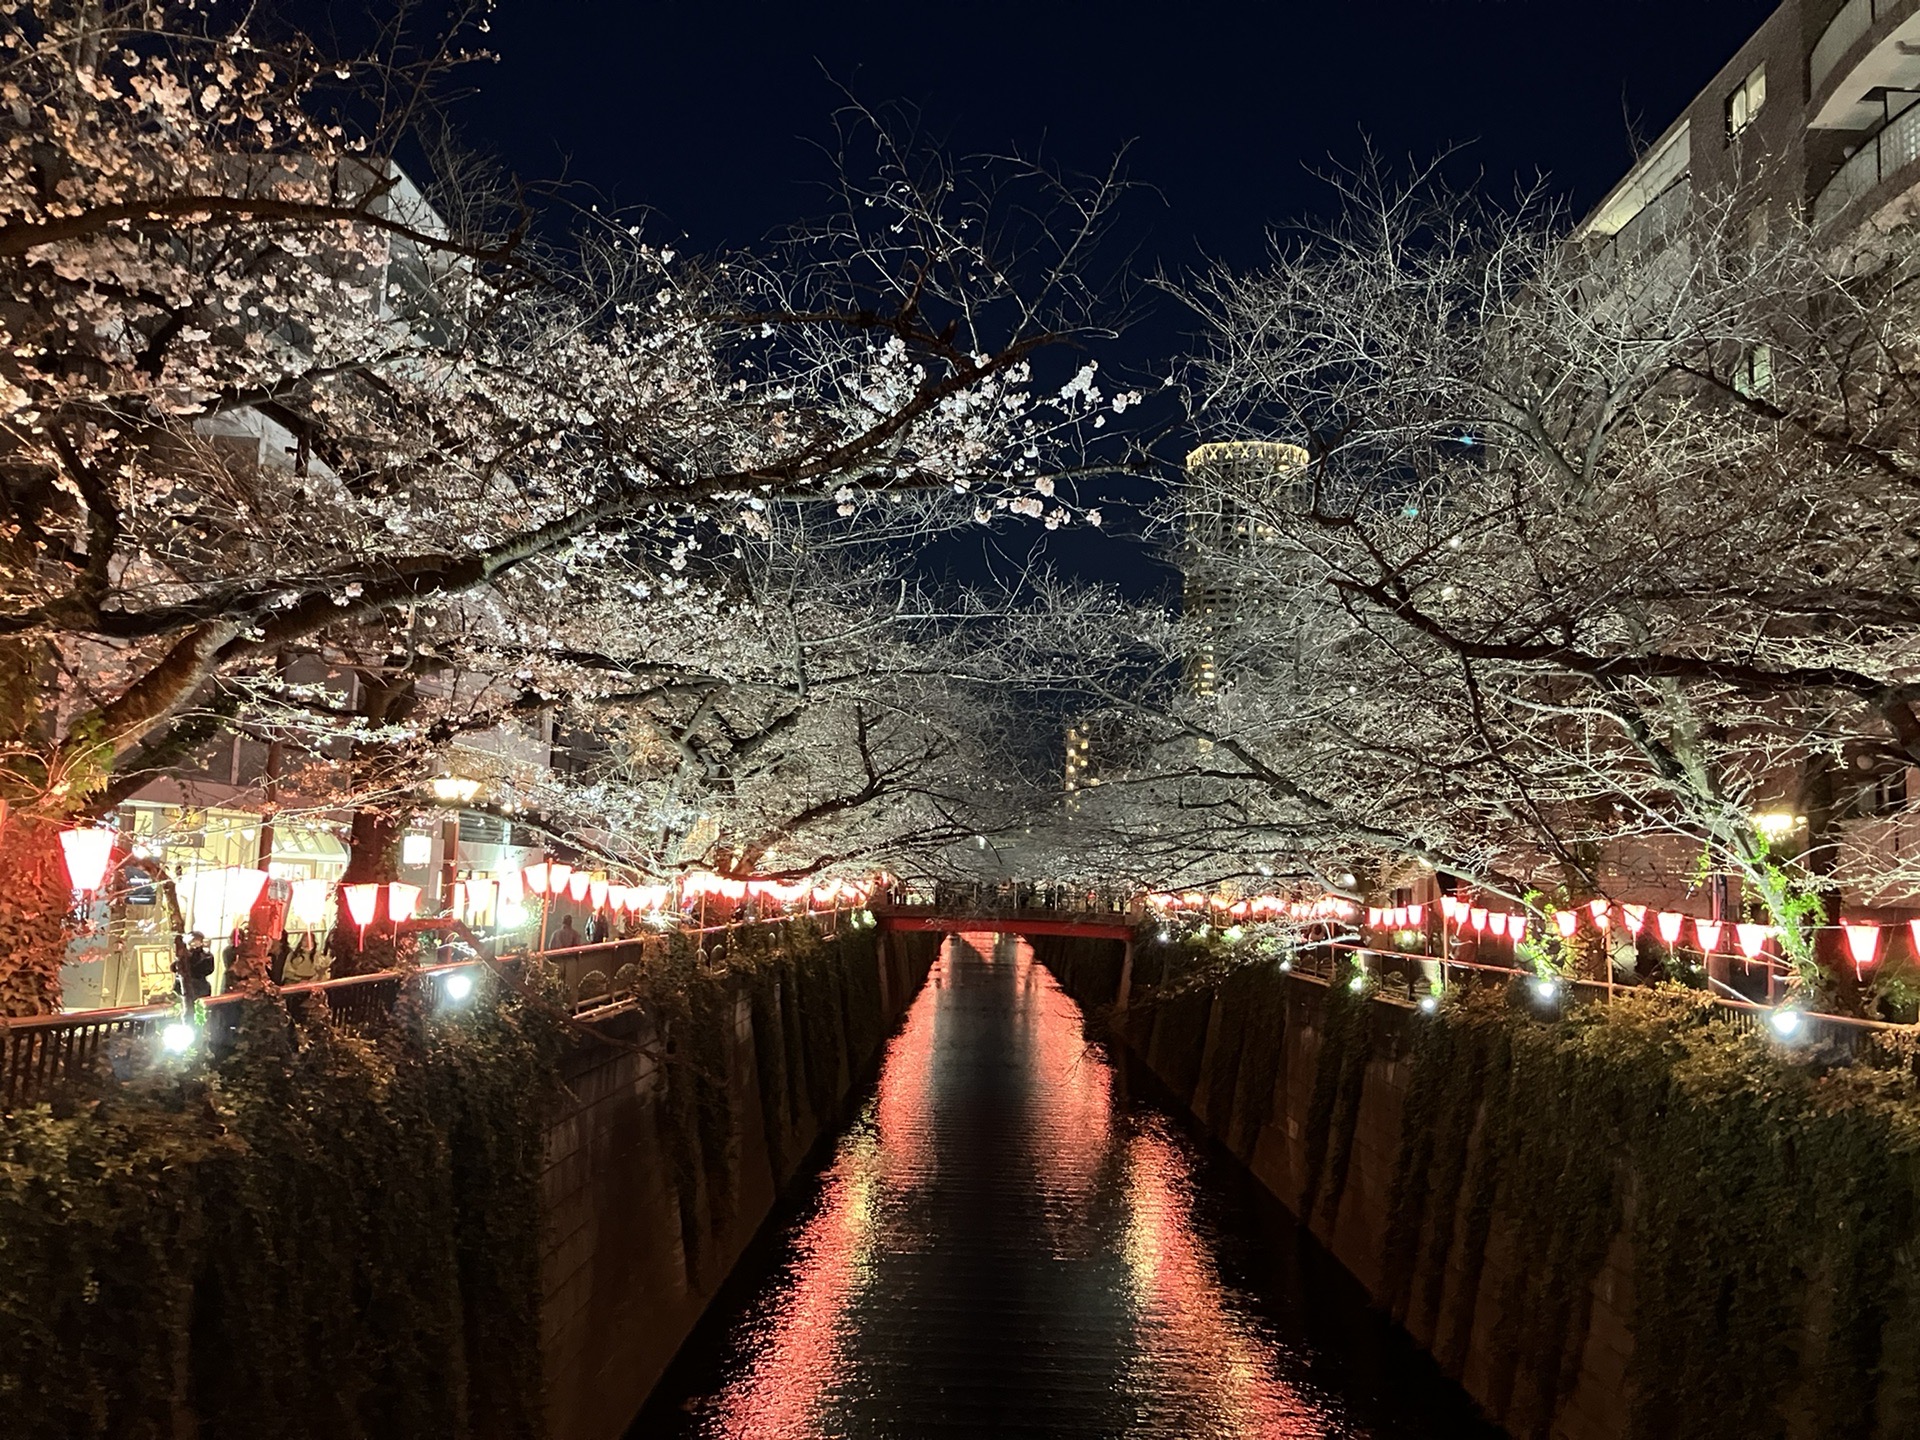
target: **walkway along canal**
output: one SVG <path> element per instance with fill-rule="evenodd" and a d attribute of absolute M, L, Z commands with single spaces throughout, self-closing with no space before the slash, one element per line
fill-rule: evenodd
<path fill-rule="evenodd" d="M 1229 1160 L 1197 1142 L 1084 1038 L 1081 1013 L 1023 943 L 973 936 L 949 941 L 885 1056 L 875 1090 L 822 1171 L 747 1259 L 674 1364 L 629 1435 L 635 1440 L 864 1440 L 868 1437 L 1374 1437 L 1493 1437 L 1462 1393 L 1364 1300 L 1364 1294 Z"/>

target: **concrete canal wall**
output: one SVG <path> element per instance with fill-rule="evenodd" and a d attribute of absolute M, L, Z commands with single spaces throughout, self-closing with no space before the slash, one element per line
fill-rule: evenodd
<path fill-rule="evenodd" d="M 1130 1052 L 1282 1201 L 1495 1421 L 1521 1440 L 1686 1440 L 1915 1435 L 1913 1339 L 1920 1311 L 1910 1240 L 1912 1178 L 1902 1112 L 1866 1092 L 1895 1082 L 1774 1064 L 1719 1026 L 1676 1029 L 1643 1013 L 1570 1039 L 1552 1026 L 1502 1019 L 1498 996 L 1466 1020 L 1438 1019 L 1263 964 L 1236 970 L 1201 960 L 1173 985 L 1172 964 L 1149 947 L 1126 962 L 1131 1004 L 1119 1009 L 1123 948 L 1115 943 L 1036 941 L 1036 951 L 1102 1031 Z"/>
<path fill-rule="evenodd" d="M 848 1099 L 925 979 L 940 943 L 937 935 L 881 936 L 855 931 L 805 957 L 767 962 L 677 1006 L 628 1011 L 600 1025 L 601 1039 L 575 1047 L 566 1065 L 564 1100 L 548 1128 L 542 1192 L 546 1229 L 542 1342 L 551 1440 L 618 1440 L 818 1138 L 841 1120 Z"/>

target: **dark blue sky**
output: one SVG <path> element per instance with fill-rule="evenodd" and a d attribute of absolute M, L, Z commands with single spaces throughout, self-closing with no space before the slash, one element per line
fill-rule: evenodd
<path fill-rule="evenodd" d="M 926 132 L 956 153 L 1040 148 L 1066 169 L 1098 169 L 1130 141 L 1129 173 L 1140 186 L 1129 223 L 1143 266 L 1182 270 L 1209 256 L 1240 265 L 1259 261 L 1268 229 L 1326 206 L 1312 169 L 1359 155 L 1363 131 L 1386 155 L 1428 157 L 1453 144 L 1466 146 L 1453 171 L 1510 194 L 1516 177 L 1544 172 L 1577 209 L 1593 204 L 1631 162 L 1629 123 L 1644 142 L 1659 133 L 1772 8 L 1771 0 L 1279 0 L 1264 4 L 1092 4 L 1069 0 L 989 0 L 935 6 L 895 3 L 634 3 L 630 0 L 501 0 L 490 35 L 502 60 L 477 75 L 482 93 L 461 108 L 467 134 L 531 179 L 565 175 L 621 204 L 651 207 L 658 237 L 683 235 L 694 248 L 745 245 L 820 208 L 821 151 L 844 85 L 869 106 L 917 106 Z M 1164 370 L 1182 322 L 1166 310 L 1148 316 L 1106 363 Z M 1063 564 L 1119 577 L 1139 562 L 1102 544 L 1055 538 Z"/>

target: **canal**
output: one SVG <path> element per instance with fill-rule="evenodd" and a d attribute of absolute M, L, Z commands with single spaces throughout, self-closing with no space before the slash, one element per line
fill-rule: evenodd
<path fill-rule="evenodd" d="M 873 1093 L 797 1204 L 780 1214 L 683 1351 L 630 1433 L 630 1440 L 910 1440 L 927 1437 L 1137 1437 L 1142 1440 L 1497 1438 L 1464 1396 L 1365 1301 L 1358 1287 L 1227 1157 L 1215 1153 L 1084 1040 L 1080 1012 L 1023 944 L 1002 941 L 988 953 L 951 940 L 885 1056 Z"/>

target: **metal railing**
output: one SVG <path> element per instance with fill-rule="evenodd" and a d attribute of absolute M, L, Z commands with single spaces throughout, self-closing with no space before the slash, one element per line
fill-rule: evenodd
<path fill-rule="evenodd" d="M 163 1053 L 164 1030 L 182 1019 L 178 1002 L 48 1016 L 0 1019 L 0 1111 L 35 1103 L 71 1084 L 89 1082 L 106 1075 L 125 1080 L 149 1069 Z M 784 923 L 788 917 L 744 918 L 734 924 L 672 930 L 556 950 L 523 952 L 494 961 L 484 945 L 462 927 L 457 930 L 477 957 L 427 966 L 416 972 L 421 985 L 431 987 L 454 973 L 497 968 L 508 973 L 545 971 L 556 979 L 574 1016 L 585 1018 L 634 1003 L 649 960 L 662 957 L 675 934 L 695 936 L 700 954 L 714 964 L 723 963 L 735 933 L 752 926 Z M 275 988 L 294 1023 L 315 1021 L 323 1010 L 333 1024 L 372 1030 L 387 1022 L 401 996 L 404 974 L 390 970 Z M 200 1005 L 193 1044 L 216 1056 L 231 1050 L 248 995 L 238 993 L 209 998 Z M 812 915 L 830 937 L 838 931 L 841 912 L 825 911 Z M 452 931 L 444 922 L 408 922 L 407 930 Z"/>
<path fill-rule="evenodd" d="M 1920 105 L 1906 110 L 1868 140 L 1846 160 L 1817 196 L 1812 210 L 1815 229 L 1824 228 L 1887 178 L 1896 174 L 1920 158 Z"/>

